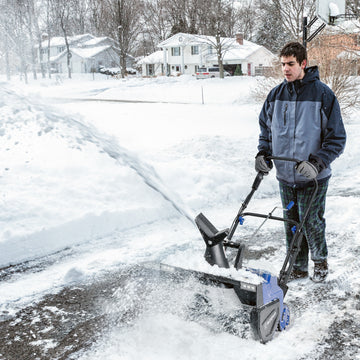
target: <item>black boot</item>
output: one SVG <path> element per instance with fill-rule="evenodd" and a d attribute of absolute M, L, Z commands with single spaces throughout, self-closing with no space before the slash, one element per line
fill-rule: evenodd
<path fill-rule="evenodd" d="M 289 277 L 288 281 L 299 280 L 299 279 L 303 279 L 308 277 L 308 271 L 304 271 L 297 269 L 293 269 L 290 274 Z"/>
<path fill-rule="evenodd" d="M 320 282 L 324 282 L 328 274 L 328 265 L 326 260 L 322 261 L 324 262 L 316 263 L 314 263 L 314 274 L 311 280 L 318 283 Z"/>

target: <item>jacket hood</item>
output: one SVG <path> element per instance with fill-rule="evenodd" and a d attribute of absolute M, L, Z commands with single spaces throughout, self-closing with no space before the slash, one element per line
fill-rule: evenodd
<path fill-rule="evenodd" d="M 312 82 L 316 80 L 320 80 L 318 66 L 313 66 L 305 68 L 305 74 L 303 78 L 304 79 L 293 81 L 292 83 L 297 83 L 304 84 Z M 292 82 L 289 82 L 285 79 L 284 79 L 283 83 L 288 84 L 290 84 Z"/>
<path fill-rule="evenodd" d="M 311 67 L 307 67 L 305 70 L 305 75 L 301 82 L 305 83 L 311 82 L 317 80 L 319 80 L 320 79 L 318 67 L 317 66 L 313 66 Z"/>

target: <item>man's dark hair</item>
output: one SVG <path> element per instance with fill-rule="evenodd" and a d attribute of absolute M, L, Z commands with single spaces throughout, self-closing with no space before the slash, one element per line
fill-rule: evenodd
<path fill-rule="evenodd" d="M 306 49 L 303 45 L 298 42 L 290 42 L 283 47 L 280 53 L 280 57 L 285 57 L 294 56 L 299 64 L 301 65 L 302 61 L 307 59 L 307 53 Z"/>

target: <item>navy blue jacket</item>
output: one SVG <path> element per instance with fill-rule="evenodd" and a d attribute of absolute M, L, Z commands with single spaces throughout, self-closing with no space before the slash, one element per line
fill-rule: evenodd
<path fill-rule="evenodd" d="M 301 160 L 309 160 L 309 156 L 319 159 L 324 169 L 318 174 L 318 180 L 330 177 L 331 173 L 330 163 L 343 152 L 346 140 L 346 134 L 338 101 L 331 89 L 319 80 L 318 67 L 306 67 L 304 79 L 291 82 L 284 81 L 270 92 L 264 104 L 259 117 L 260 131 L 258 150 L 269 155 L 294 158 Z M 275 161 L 278 180 L 286 184 L 295 185 L 302 185 L 309 181 L 305 178 L 294 170 L 294 163 L 282 161 Z"/>

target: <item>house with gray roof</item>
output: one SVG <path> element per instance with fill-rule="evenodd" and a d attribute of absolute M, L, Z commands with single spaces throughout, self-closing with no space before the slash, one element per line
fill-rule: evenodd
<path fill-rule="evenodd" d="M 96 37 L 90 34 L 84 34 L 75 36 L 68 37 L 71 56 L 70 64 L 72 73 L 86 73 L 98 71 L 100 67 L 109 68 L 119 68 L 119 62 L 120 50 L 114 40 L 108 37 Z M 50 39 L 50 62 L 52 71 L 58 73 L 63 73 L 67 72 L 67 51 L 64 37 L 54 37 Z M 48 59 L 47 55 L 48 51 L 48 40 L 43 40 L 41 48 L 42 55 L 39 56 L 43 63 L 47 63 Z M 127 68 L 133 67 L 134 58 L 127 54 Z"/>

